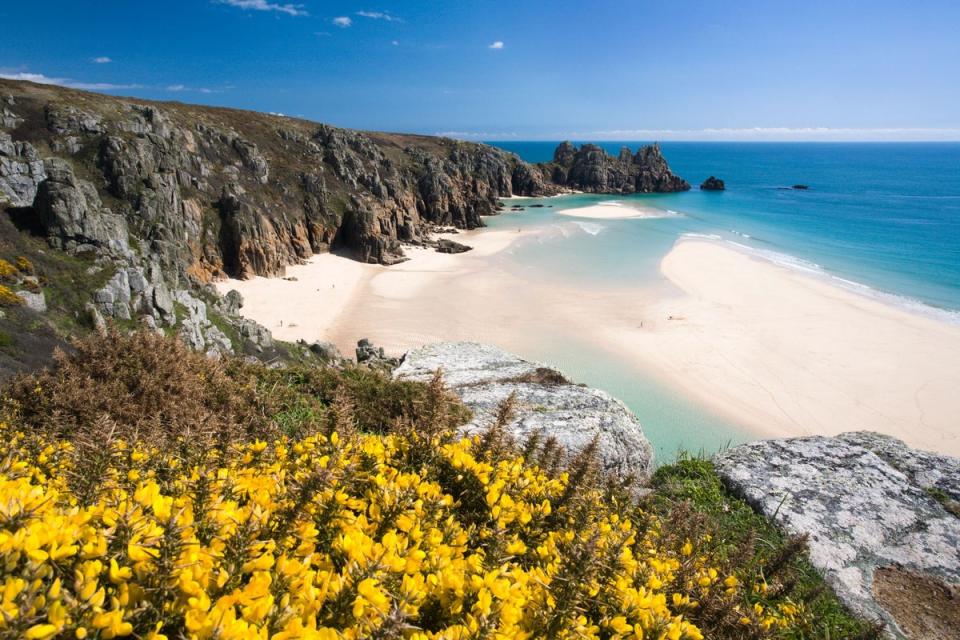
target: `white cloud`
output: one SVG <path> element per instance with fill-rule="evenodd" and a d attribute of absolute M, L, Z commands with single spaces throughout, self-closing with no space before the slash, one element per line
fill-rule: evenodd
<path fill-rule="evenodd" d="M 219 88 L 199 87 L 193 87 L 182 84 L 173 84 L 164 87 L 164 90 L 168 92 L 178 93 L 183 92 L 207 94 L 220 93 L 231 88 L 232 88 L 229 84 Z"/>
<path fill-rule="evenodd" d="M 723 127 L 696 129 L 641 129 L 605 130 L 581 133 L 573 132 L 582 139 L 587 138 L 613 140 L 655 140 L 726 141 L 901 141 L 953 140 L 960 139 L 960 128 L 924 128 L 920 127 L 860 128 L 828 127 L 752 127 L 740 128 Z"/>
<path fill-rule="evenodd" d="M 123 90 L 130 89 L 143 88 L 143 85 L 134 84 L 95 83 L 76 81 L 64 78 L 49 77 L 42 74 L 26 72 L 19 72 L 17 73 L 0 73 L 0 78 L 12 80 L 19 80 L 28 81 L 40 84 L 56 85 L 75 89 L 97 91 Z"/>
<path fill-rule="evenodd" d="M 496 41 L 491 44 L 490 44 L 488 48 L 496 50 L 499 50 L 504 48 L 504 42 L 500 41 Z"/>
<path fill-rule="evenodd" d="M 112 58 L 105 56 L 101 56 L 97 57 L 91 58 L 91 62 L 98 64 L 105 64 L 113 62 Z"/>
<path fill-rule="evenodd" d="M 337 26 L 342 28 L 346 28 L 352 26 L 352 21 L 350 17 L 344 16 L 341 16 L 333 18 L 332 23 Z"/>
<path fill-rule="evenodd" d="M 525 139 L 515 132 L 475 132 L 453 131 L 443 131 L 432 134 L 441 137 L 445 137 L 463 140 L 492 140 Z"/>
<path fill-rule="evenodd" d="M 394 40 L 390 43 L 394 46 L 399 46 L 399 44 L 400 44 L 398 40 Z"/>
<path fill-rule="evenodd" d="M 402 22 L 402 20 L 396 16 L 393 15 L 388 12 L 370 11 L 357 11 L 356 15 L 367 18 L 377 20 L 381 20 L 389 22 Z"/>
<path fill-rule="evenodd" d="M 245 10 L 265 11 L 282 13 L 294 16 L 305 16 L 309 13 L 304 9 L 302 4 L 278 3 L 270 2 L 267 0 L 214 0 L 217 2 Z"/>
<path fill-rule="evenodd" d="M 51 77 L 40 73 L 22 72 L 0 72 L 0 78 L 4 79 L 28 81 L 40 84 L 56 85 L 74 89 L 93 91 L 109 91 L 139 89 L 144 89 L 177 93 L 186 92 L 206 94 L 218 93 L 232 89 L 233 85 L 225 84 L 217 88 L 189 86 L 181 83 L 176 83 L 163 86 L 154 86 L 135 83 L 123 83 L 85 82 L 67 78 Z"/>

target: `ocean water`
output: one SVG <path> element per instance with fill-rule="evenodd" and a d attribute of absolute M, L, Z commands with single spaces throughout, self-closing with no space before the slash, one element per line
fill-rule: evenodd
<path fill-rule="evenodd" d="M 830 280 L 835 284 L 951 322 L 960 323 L 960 143 L 824 144 L 820 143 L 681 143 L 661 144 L 671 168 L 694 186 L 685 193 L 621 196 L 580 194 L 547 199 L 516 201 L 526 209 L 486 219 L 493 228 L 546 226 L 556 231 L 540 242 L 520 243 L 505 256 L 512 268 L 549 278 L 559 278 L 596 288 L 663 284 L 658 264 L 681 236 L 695 235 L 732 243 L 762 258 Z M 555 335 L 532 347 L 532 356 L 557 365 L 577 379 L 606 390 L 623 400 L 639 417 L 662 462 L 672 459 L 678 450 L 711 452 L 755 437 L 740 426 L 697 405 L 611 354 L 599 354 L 575 335 L 559 341 Z M 656 213 L 656 217 L 613 220 L 587 219 L 558 215 L 557 211 L 612 201 Z M 492 142 L 532 162 L 550 159 L 557 142 Z M 696 186 L 711 174 L 726 180 L 725 192 L 701 192 Z M 613 154 L 624 144 L 635 149 L 640 143 L 602 143 Z M 791 190 L 793 184 L 808 184 L 808 190 Z"/>
<path fill-rule="evenodd" d="M 575 196 L 571 207 L 611 199 L 681 213 L 677 219 L 664 219 L 646 227 L 624 225 L 608 250 L 630 252 L 634 239 L 656 252 L 673 239 L 650 238 L 650 234 L 701 233 L 739 242 L 778 260 L 849 281 L 849 286 L 865 285 L 877 293 L 897 296 L 900 303 L 958 318 L 960 309 L 960 143 L 710 143 L 670 142 L 660 145 L 672 169 L 694 185 L 690 192 L 619 197 Z M 495 142 L 530 162 L 550 159 L 557 142 Z M 726 180 L 726 192 L 701 192 L 696 186 L 711 174 Z M 601 143 L 614 154 L 624 144 L 636 150 L 635 143 Z M 808 184 L 809 190 L 790 190 L 793 184 Z M 608 262 L 619 259 L 614 255 L 607 255 Z"/>

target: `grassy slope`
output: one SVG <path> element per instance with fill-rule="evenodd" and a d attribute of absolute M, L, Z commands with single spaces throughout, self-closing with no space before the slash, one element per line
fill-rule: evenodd
<path fill-rule="evenodd" d="M 32 265 L 46 299 L 48 312 L 39 314 L 22 307 L 6 307 L 0 323 L 0 380 L 15 371 L 29 371 L 47 364 L 54 348 L 65 344 L 64 339 L 69 335 L 86 333 L 91 327 L 90 319 L 83 306 L 91 300 L 93 292 L 102 287 L 113 274 L 113 267 L 96 265 L 91 256 L 72 256 L 49 247 L 44 240 L 18 230 L 8 216 L 0 214 L 0 258 L 13 262 L 24 256 Z"/>

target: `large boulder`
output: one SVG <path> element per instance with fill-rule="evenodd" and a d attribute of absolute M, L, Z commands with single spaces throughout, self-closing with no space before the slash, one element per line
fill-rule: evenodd
<path fill-rule="evenodd" d="M 960 595 L 960 519 L 949 512 L 929 487 L 956 487 L 960 479 L 960 460 L 913 450 L 897 440 L 873 434 L 853 433 L 835 437 L 809 437 L 748 443 L 717 455 L 713 461 L 725 485 L 789 533 L 809 535 L 810 559 L 847 606 L 858 614 L 887 623 L 889 635 L 899 638 L 960 637 L 957 599 Z"/>
<path fill-rule="evenodd" d="M 40 222 L 52 243 L 57 246 L 68 250 L 90 247 L 115 255 L 124 255 L 129 253 L 127 224 L 125 218 L 103 207 L 97 189 L 89 182 L 77 178 L 69 162 L 58 158 L 48 158 L 44 164 L 46 179 L 40 183 L 33 205 Z"/>
<path fill-rule="evenodd" d="M 725 184 L 723 180 L 714 176 L 710 176 L 699 186 L 700 190 L 711 191 L 721 191 L 725 190 Z"/>
<path fill-rule="evenodd" d="M 651 472 L 653 450 L 637 419 L 623 403 L 602 391 L 571 383 L 561 373 L 536 363 L 527 361 L 493 346 L 467 342 L 428 345 L 408 352 L 393 375 L 399 379 L 429 381 L 438 369 L 442 371 L 446 383 L 474 413 L 474 419 L 462 428 L 466 434 L 476 433 L 490 426 L 494 421 L 500 404 L 511 395 L 515 395 L 515 417 L 506 429 L 520 442 L 539 431 L 545 437 L 553 437 L 571 453 L 581 450 L 597 437 L 601 460 L 606 469 L 623 476 L 630 475 L 645 479 Z"/>

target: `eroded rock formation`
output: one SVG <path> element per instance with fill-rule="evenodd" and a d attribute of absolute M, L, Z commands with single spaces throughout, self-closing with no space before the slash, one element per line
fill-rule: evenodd
<path fill-rule="evenodd" d="M 564 142 L 556 148 L 552 162 L 539 165 L 544 180 L 564 188 L 594 193 L 618 193 L 622 194 L 684 191 L 690 188 L 689 184 L 670 170 L 658 144 L 640 147 L 635 154 L 628 147 L 623 147 L 616 158 L 597 145 L 585 144 L 578 148 L 570 142 Z"/>

